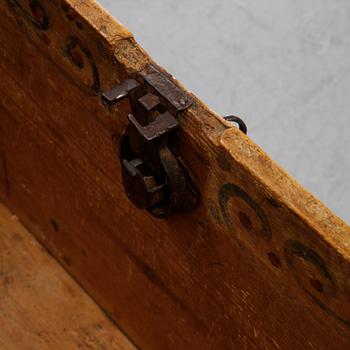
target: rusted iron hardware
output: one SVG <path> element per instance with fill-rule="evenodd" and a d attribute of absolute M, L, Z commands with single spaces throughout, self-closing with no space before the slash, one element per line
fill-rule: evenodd
<path fill-rule="evenodd" d="M 245 123 L 240 117 L 232 115 L 228 115 L 230 116 L 224 116 L 224 118 L 225 120 L 230 122 L 235 123 L 237 124 L 240 130 L 241 131 L 245 134 L 247 134 L 248 129 L 246 124 Z"/>
<path fill-rule="evenodd" d="M 153 65 L 148 65 L 145 69 L 137 74 L 134 78 L 126 80 L 111 90 L 102 94 L 103 99 L 110 104 L 115 104 L 128 96 L 132 112 L 128 116 L 129 124 L 121 142 L 120 150 L 123 184 L 128 197 L 138 208 L 147 210 L 154 216 L 160 218 L 167 218 L 177 211 L 186 212 L 193 210 L 199 202 L 199 194 L 191 175 L 181 158 L 179 152 L 179 125 L 176 118 L 178 114 L 187 109 L 193 102 L 190 98 L 174 81 L 172 77 Z"/>

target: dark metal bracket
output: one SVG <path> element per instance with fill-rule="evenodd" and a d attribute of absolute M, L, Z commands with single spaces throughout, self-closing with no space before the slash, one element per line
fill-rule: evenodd
<path fill-rule="evenodd" d="M 188 212 L 194 209 L 199 203 L 199 193 L 189 172 L 179 154 L 179 125 L 176 117 L 182 112 L 191 106 L 192 100 L 182 88 L 177 85 L 172 77 L 154 65 L 147 65 L 144 70 L 138 73 L 135 78 L 126 80 L 109 91 L 103 93 L 102 97 L 106 103 L 115 104 L 125 98 L 129 99 L 132 111 L 128 116 L 129 124 L 121 143 L 120 149 L 123 183 L 127 196 L 138 208 L 147 210 L 154 216 L 160 218 L 167 218 L 175 212 Z"/>

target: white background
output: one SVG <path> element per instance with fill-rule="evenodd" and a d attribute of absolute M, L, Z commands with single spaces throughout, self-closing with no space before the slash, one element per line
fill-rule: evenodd
<path fill-rule="evenodd" d="M 101 4 L 132 31 L 138 41 L 156 61 L 174 75 L 186 86 L 220 114 L 234 114 L 242 116 L 248 125 L 250 137 L 286 169 L 294 177 L 343 219 L 350 223 L 350 186 L 349 182 L 350 158 L 350 0 L 142 0 L 100 0 Z"/>

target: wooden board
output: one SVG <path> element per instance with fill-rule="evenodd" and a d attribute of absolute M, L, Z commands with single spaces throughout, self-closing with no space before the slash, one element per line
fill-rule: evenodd
<path fill-rule="evenodd" d="M 51 350 L 96 349 L 135 350 L 135 348 L 79 286 L 30 234 L 19 223 L 17 217 L 12 214 L 0 204 L 0 346 L 1 350 Z"/>
<path fill-rule="evenodd" d="M 158 220 L 133 207 L 122 190 L 118 145 L 127 124 L 128 103 L 110 109 L 102 102 L 101 92 L 110 88 L 151 61 L 126 29 L 116 22 L 91 0 L 37 1 L 29 7 L 25 0 L 1 0 L 0 45 L 0 195 L 6 204 L 137 344 L 142 350 L 216 349 L 350 349 L 350 228 L 303 189 L 247 137 L 225 122 L 198 100 L 180 118 L 182 155 L 194 174 L 202 197 L 201 206 L 192 213 L 177 215 L 167 220 Z"/>

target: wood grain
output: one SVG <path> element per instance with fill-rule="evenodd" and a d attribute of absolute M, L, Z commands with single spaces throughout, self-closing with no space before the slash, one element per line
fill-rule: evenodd
<path fill-rule="evenodd" d="M 350 229 L 296 182 L 247 137 L 221 119 L 194 96 L 195 104 L 180 116 L 182 156 L 195 175 L 202 198 L 201 206 L 190 214 L 175 216 L 167 220 L 158 220 L 134 208 L 125 196 L 121 182 L 118 145 L 127 124 L 128 102 L 109 108 L 103 104 L 100 94 L 152 61 L 137 44 L 130 33 L 117 23 L 92 1 L 39 1 L 49 24 L 45 28 L 34 20 L 29 6 L 14 0 L 2 1 L 0 7 L 2 19 L 0 25 L 0 93 L 0 153 L 3 165 L 0 169 L 0 192 L 4 202 L 113 318 L 137 345 L 144 350 L 175 349 L 348 349 L 350 345 Z"/>
<path fill-rule="evenodd" d="M 30 234 L 19 223 L 17 217 L 12 214 L 0 204 L 0 346 L 2 350 L 51 350 L 96 349 L 135 350 L 135 348 L 79 286 Z"/>

